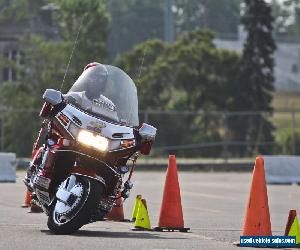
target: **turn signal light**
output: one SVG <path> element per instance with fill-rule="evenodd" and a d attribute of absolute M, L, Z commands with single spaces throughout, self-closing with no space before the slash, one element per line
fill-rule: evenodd
<path fill-rule="evenodd" d="M 130 139 L 126 140 L 122 140 L 121 143 L 122 148 L 129 148 L 135 146 L 135 140 L 133 139 Z"/>

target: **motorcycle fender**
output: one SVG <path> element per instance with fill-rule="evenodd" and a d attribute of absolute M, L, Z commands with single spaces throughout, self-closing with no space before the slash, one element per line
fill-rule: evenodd
<path fill-rule="evenodd" d="M 78 176 L 84 176 L 95 180 L 101 183 L 106 187 L 106 183 L 104 179 L 104 178 L 100 177 L 102 176 L 97 175 L 96 171 L 89 169 L 80 167 L 76 167 L 76 168 L 71 170 L 70 173 L 70 174 Z"/>

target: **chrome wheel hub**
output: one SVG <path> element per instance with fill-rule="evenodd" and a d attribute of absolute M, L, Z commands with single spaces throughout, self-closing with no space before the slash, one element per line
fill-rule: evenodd
<path fill-rule="evenodd" d="M 74 218 L 85 202 L 88 196 L 85 192 L 86 187 L 84 187 L 82 183 L 78 181 L 74 175 L 72 175 L 61 184 L 58 189 L 56 195 L 57 201 L 54 208 L 53 215 L 53 220 L 58 224 L 64 224 L 68 222 Z"/>

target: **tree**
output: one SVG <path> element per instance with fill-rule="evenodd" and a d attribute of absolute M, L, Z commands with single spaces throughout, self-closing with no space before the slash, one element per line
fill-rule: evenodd
<path fill-rule="evenodd" d="M 157 77 L 157 81 L 148 79 L 149 75 L 157 76 L 156 73 L 152 73 L 153 68 L 158 67 L 164 67 L 157 61 L 161 56 L 166 54 L 169 49 L 169 46 L 160 40 L 156 39 L 152 39 L 154 40 L 149 40 L 136 46 L 129 52 L 125 53 L 117 58 L 115 64 L 122 68 L 126 72 L 134 79 L 138 89 L 139 99 L 139 109 L 142 110 L 153 109 L 158 108 L 162 106 L 166 106 L 170 98 L 164 98 L 164 95 L 162 93 L 158 93 L 158 89 L 163 91 L 163 90 L 167 89 L 166 81 L 162 81 L 162 77 Z"/>
<path fill-rule="evenodd" d="M 182 35 L 174 44 L 170 45 L 157 40 L 148 41 L 135 47 L 132 51 L 125 54 L 118 59 L 117 64 L 131 75 L 137 84 L 139 97 L 139 107 L 144 110 L 187 111 L 208 111 L 223 110 L 224 106 L 229 102 L 232 95 L 231 91 L 232 79 L 237 73 L 239 57 L 236 53 L 218 49 L 213 45 L 213 34 L 207 30 L 199 30 Z M 150 115 L 149 119 L 154 125 L 158 127 L 159 134 L 156 144 L 157 146 L 176 145 L 181 145 L 195 143 L 204 143 L 221 140 L 220 121 L 220 117 L 210 117 L 203 115 L 196 116 L 192 115 L 178 116 L 171 113 L 168 115 Z M 211 156 L 220 154 L 220 148 L 216 150 L 197 150 L 197 155 L 202 155 Z M 181 155 L 195 155 L 195 151 L 188 150 Z M 141 61 L 143 61 L 143 68 L 141 75 L 137 74 L 141 66 Z"/>
<path fill-rule="evenodd" d="M 164 16 L 163 1 L 151 1 L 129 0 L 124 1 L 122 0 L 106 0 L 107 9 L 111 15 L 110 35 L 108 42 L 108 47 L 112 58 L 117 55 L 130 50 L 135 45 L 149 39 L 158 38 L 163 39 L 164 29 Z"/>
<path fill-rule="evenodd" d="M 106 43 L 108 35 L 109 16 L 106 12 L 105 8 L 104 1 L 100 0 L 55 0 L 59 8 L 56 17 L 57 24 L 59 28 L 59 33 L 62 40 L 64 42 L 68 45 L 68 49 L 66 49 L 66 66 L 68 58 L 71 53 L 75 42 L 76 42 L 75 49 L 66 81 L 67 83 L 66 90 L 75 81 L 79 74 L 88 63 L 96 61 L 104 63 L 107 61 L 107 56 Z M 76 40 L 77 35 L 78 36 L 77 43 Z"/>
<path fill-rule="evenodd" d="M 60 89 L 66 67 L 80 26 L 80 33 L 68 72 L 64 89 L 65 90 L 69 88 L 80 74 L 87 63 L 95 61 L 105 62 L 106 58 L 105 42 L 107 38 L 107 27 L 109 19 L 105 11 L 104 6 L 102 1 L 94 0 L 65 0 L 57 2 L 59 8 L 56 17 L 56 24 L 59 28 L 60 34 L 58 41 L 49 41 L 42 37 L 30 34 L 20 38 L 20 44 L 22 44 L 23 56 L 22 61 L 25 63 L 21 64 L 12 61 L 8 62 L 16 70 L 19 77 L 16 82 L 6 82 L 0 89 L 0 105 L 18 110 L 22 110 L 25 112 L 11 113 L 7 113 L 4 118 L 6 135 L 5 146 L 6 150 L 14 151 L 21 156 L 28 156 L 31 151 L 31 145 L 38 131 L 39 120 L 37 114 L 29 113 L 25 110 L 36 109 L 42 106 L 42 95 L 46 88 Z M 30 126 L 27 125 L 30 120 Z"/>
<path fill-rule="evenodd" d="M 30 155 L 31 145 L 37 135 L 40 121 L 38 117 L 38 112 L 33 112 L 30 110 L 35 110 L 42 106 L 42 95 L 46 88 L 52 88 L 59 89 L 63 77 L 65 65 L 65 53 L 62 52 L 66 49 L 66 44 L 54 42 L 47 42 L 39 37 L 30 37 L 21 39 L 24 45 L 23 55 L 25 64 L 21 65 L 14 65 L 18 75 L 19 82 L 7 82 L 2 85 L 0 89 L 0 93 L 1 105 L 16 110 L 13 112 L 5 113 L 4 119 L 5 131 L 5 150 L 16 152 L 19 156 L 26 156 Z"/>
<path fill-rule="evenodd" d="M 244 47 L 241 60 L 241 78 L 239 83 L 242 88 L 250 91 L 244 91 L 240 94 L 244 100 L 243 105 L 244 108 L 249 107 L 250 102 L 253 110 L 259 110 L 272 111 L 271 105 L 274 77 L 273 73 L 274 69 L 274 63 L 273 54 L 276 48 L 276 46 L 272 35 L 273 27 L 273 19 L 270 6 L 266 4 L 264 0 L 246 0 L 246 9 L 242 21 L 248 34 Z M 247 99 L 248 93 L 252 93 L 251 97 Z"/>
<path fill-rule="evenodd" d="M 42 5 L 46 3 L 46 0 L 9 0 L 11 1 L 4 0 L 0 0 L 0 21 L 1 23 L 12 22 L 25 22 L 27 21 L 35 15 L 39 10 Z"/>
<path fill-rule="evenodd" d="M 263 0 L 245 0 L 245 12 L 242 21 L 248 34 L 244 46 L 240 64 L 240 71 L 236 88 L 236 95 L 232 104 L 229 108 L 234 111 L 265 111 L 271 113 L 273 109 L 271 105 L 274 79 L 273 73 L 274 63 L 273 54 L 276 47 L 272 36 L 273 28 L 273 19 L 270 6 Z M 248 141 L 249 143 L 257 141 L 265 141 L 269 142 L 274 140 L 272 132 L 274 128 L 268 119 L 258 114 L 241 118 L 233 117 L 229 121 L 231 128 L 233 138 L 238 141 Z M 268 152 L 267 148 L 261 149 L 262 154 Z M 248 149 L 253 151 L 253 145 L 249 145 Z"/>
<path fill-rule="evenodd" d="M 130 50 L 135 45 L 150 39 L 164 39 L 164 28 L 165 0 L 158 0 L 154 1 L 148 0 L 143 1 L 135 0 L 106 0 L 108 12 L 111 14 L 112 20 L 110 27 L 110 32 L 108 44 L 111 59 L 116 55 Z M 179 37 L 182 33 L 192 31 L 199 28 L 208 28 L 224 36 L 230 36 L 237 33 L 237 28 L 239 21 L 239 13 L 240 0 L 174 0 L 172 8 L 174 16 L 174 25 L 176 36 Z"/>

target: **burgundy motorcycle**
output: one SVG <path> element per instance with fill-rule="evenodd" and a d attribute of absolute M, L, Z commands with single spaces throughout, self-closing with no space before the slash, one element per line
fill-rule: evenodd
<path fill-rule="evenodd" d="M 148 156 L 156 135 L 156 128 L 144 123 L 139 126 L 138 111 L 138 102 L 136 86 L 131 78 L 122 70 L 114 66 L 91 63 L 85 69 L 68 93 L 64 94 L 57 90 L 47 89 L 43 96 L 45 102 L 39 115 L 44 119 L 37 140 L 34 145 L 33 157 L 28 169 L 24 182 L 29 190 L 33 193 L 32 198 L 43 210 L 48 216 L 48 228 L 56 234 L 71 234 L 85 224 L 101 220 L 116 204 L 117 199 L 127 199 L 133 186 L 130 180 L 137 159 L 140 153 Z M 130 159 L 133 163 L 131 168 L 127 165 Z M 123 180 L 127 172 L 129 176 L 127 180 Z"/>

